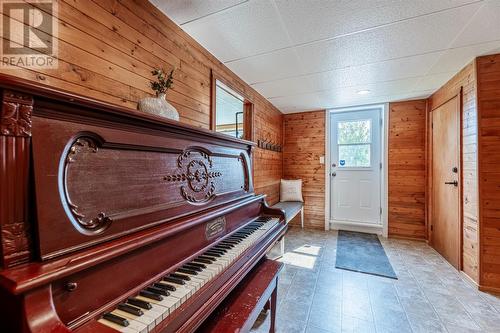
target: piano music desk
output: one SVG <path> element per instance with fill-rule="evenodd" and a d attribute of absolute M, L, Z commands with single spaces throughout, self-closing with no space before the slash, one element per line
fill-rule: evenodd
<path fill-rule="evenodd" d="M 274 333 L 275 329 L 275 324 L 277 301 L 277 288 L 278 276 L 284 264 L 273 260 L 265 259 L 262 263 L 257 265 L 245 281 L 238 285 L 216 310 L 210 316 L 198 330 L 199 333 L 244 333 L 250 331 L 259 314 L 269 300 L 270 301 L 271 319 L 270 333 Z"/>

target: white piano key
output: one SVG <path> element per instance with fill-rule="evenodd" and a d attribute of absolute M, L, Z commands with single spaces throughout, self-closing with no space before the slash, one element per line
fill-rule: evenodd
<path fill-rule="evenodd" d="M 117 309 L 113 311 L 112 312 L 112 313 L 124 318 L 126 318 L 130 321 L 136 321 L 146 325 L 149 331 L 154 329 L 156 321 L 156 318 L 151 317 L 148 315 L 144 313 L 143 315 L 139 316 Z"/>
<path fill-rule="evenodd" d="M 130 325 L 128 326 L 129 328 L 137 330 L 137 332 L 144 333 L 148 333 L 148 324 L 132 319 L 134 318 L 129 318 L 129 316 L 124 312 L 119 310 L 115 310 L 110 313 L 112 313 L 126 319 L 127 319 Z M 122 314 L 125 313 L 125 315 Z"/>
<path fill-rule="evenodd" d="M 150 303 L 152 307 L 151 309 L 143 309 L 143 312 L 147 314 L 156 318 L 161 317 L 163 321 L 170 313 L 169 309 L 165 307 L 159 306 L 155 304 L 148 299 L 144 298 L 141 297 L 143 296 L 138 296 L 135 298 L 141 299 Z"/>
<path fill-rule="evenodd" d="M 123 333 L 138 333 L 141 332 L 137 330 L 128 326 L 126 327 L 116 324 L 108 320 L 102 318 L 97 321 L 100 323 L 116 330 Z"/>

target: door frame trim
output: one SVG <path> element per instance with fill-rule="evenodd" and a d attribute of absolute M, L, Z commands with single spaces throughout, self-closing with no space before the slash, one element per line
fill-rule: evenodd
<path fill-rule="evenodd" d="M 382 104 L 371 104 L 349 107 L 326 109 L 325 112 L 325 227 L 324 225 L 325 230 L 329 230 L 334 223 L 330 218 L 331 214 L 330 199 L 331 185 L 330 168 L 331 163 L 330 142 L 331 131 L 330 124 L 331 113 L 339 113 L 356 111 L 360 111 L 372 108 L 379 108 L 381 112 L 382 125 L 380 131 L 381 138 L 380 143 L 380 151 L 382 164 L 382 168 L 380 174 L 380 183 L 381 197 L 380 195 L 382 210 L 381 218 L 382 228 L 382 236 L 387 238 L 388 234 L 388 148 L 388 114 L 389 106 L 387 102 Z"/>
<path fill-rule="evenodd" d="M 428 219 L 427 224 L 427 241 L 430 246 L 434 248 L 432 240 L 432 225 L 434 192 L 433 183 L 433 147 L 432 143 L 433 137 L 433 121 L 432 112 L 455 98 L 458 98 L 458 138 L 459 172 L 458 176 L 459 186 L 459 233 L 458 266 L 458 271 L 463 271 L 463 244 L 464 232 L 463 191 L 463 86 L 459 86 L 448 98 L 438 105 L 429 105 L 428 114 L 428 143 L 427 152 L 428 156 L 427 175 L 428 194 L 427 203 L 427 215 Z"/>

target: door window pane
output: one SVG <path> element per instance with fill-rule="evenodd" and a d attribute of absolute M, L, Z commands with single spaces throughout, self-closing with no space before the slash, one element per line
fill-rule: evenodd
<path fill-rule="evenodd" d="M 339 167 L 371 167 L 371 157 L 370 153 L 371 149 L 371 144 L 355 144 L 353 145 L 338 145 L 339 153 L 339 159 L 338 163 Z"/>
<path fill-rule="evenodd" d="M 338 166 L 342 168 L 355 167 L 371 167 L 371 119 L 366 120 L 361 120 L 339 121 L 337 127 L 338 156 L 339 156 Z"/>
<path fill-rule="evenodd" d="M 354 121 L 342 121 L 338 122 L 338 129 L 337 133 L 338 139 L 338 144 L 354 144 L 371 143 L 371 120 L 356 120 Z"/>

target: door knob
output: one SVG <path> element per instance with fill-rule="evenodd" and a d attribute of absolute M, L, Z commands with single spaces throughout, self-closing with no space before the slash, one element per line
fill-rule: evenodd
<path fill-rule="evenodd" d="M 456 179 L 455 181 L 448 182 L 444 182 L 446 183 L 444 184 L 453 185 L 456 187 L 458 186 L 458 182 Z"/>
<path fill-rule="evenodd" d="M 332 172 L 332 174 L 331 175 L 335 177 L 336 176 L 336 172 Z"/>

